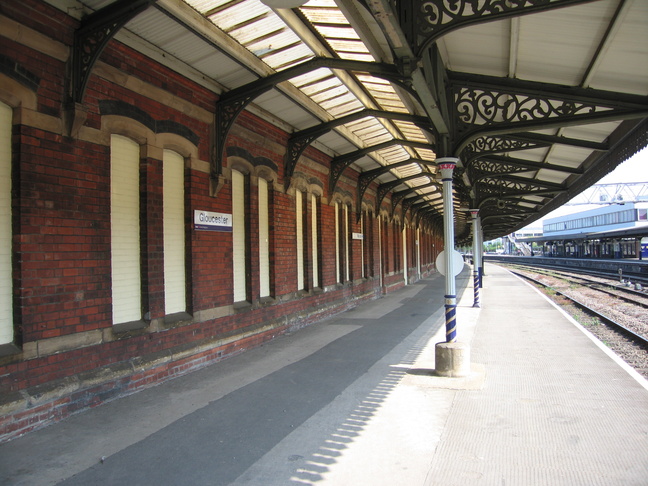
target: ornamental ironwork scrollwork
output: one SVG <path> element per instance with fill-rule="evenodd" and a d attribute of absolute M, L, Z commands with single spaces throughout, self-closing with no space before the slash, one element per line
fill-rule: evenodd
<path fill-rule="evenodd" d="M 527 8 L 533 7 L 535 8 L 559 3 L 563 0 L 419 0 L 419 15 L 417 16 L 420 33 L 425 34 L 433 32 L 441 27 L 473 19 L 483 19 L 484 17 L 515 13 Z"/>
<path fill-rule="evenodd" d="M 469 163 L 476 157 L 491 154 L 513 151 L 517 151 L 530 149 L 547 146 L 549 144 L 543 144 L 534 142 L 518 140 L 505 137 L 491 136 L 486 137 L 480 137 L 470 142 L 462 152 L 461 159 Z"/>
<path fill-rule="evenodd" d="M 578 5 L 592 0 L 413 0 L 413 10 L 410 16 L 415 19 L 414 34 L 423 39 L 417 47 L 418 55 L 434 41 L 446 33 L 464 26 L 479 22 L 484 22 L 524 15 L 535 12 L 545 11 L 570 5 Z"/>
<path fill-rule="evenodd" d="M 515 165 L 507 164 L 504 162 L 490 161 L 492 160 L 476 159 L 467 170 L 472 181 L 484 178 L 486 176 L 496 174 L 511 174 L 523 172 L 527 172 L 531 169 Z"/>
<path fill-rule="evenodd" d="M 463 87 L 455 95 L 455 107 L 457 115 L 457 125 L 458 133 L 462 133 L 476 126 L 492 126 L 496 124 L 511 124 L 525 122 L 540 121 L 591 114 L 610 110 L 611 108 L 589 103 L 557 99 L 550 99 L 538 96 L 507 93 L 481 89 Z"/>
<path fill-rule="evenodd" d="M 286 187 L 288 187 L 290 183 L 290 179 L 292 176 L 298 160 L 303 152 L 319 135 L 315 135 L 305 136 L 289 141 L 284 161 L 284 174 Z"/>
<path fill-rule="evenodd" d="M 517 165 L 513 165 L 502 162 L 493 161 L 489 160 L 479 159 L 474 162 L 470 167 L 474 170 L 483 173 L 489 173 L 498 174 L 509 173 L 524 172 L 529 171 L 529 168 L 521 167 Z"/>

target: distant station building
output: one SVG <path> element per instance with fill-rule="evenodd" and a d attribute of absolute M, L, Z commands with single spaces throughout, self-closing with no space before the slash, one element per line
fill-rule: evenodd
<path fill-rule="evenodd" d="M 530 236 L 517 232 L 511 239 L 517 242 L 517 248 L 534 243 L 542 246 L 542 255 L 553 256 L 583 258 L 648 258 L 648 202 L 627 203 L 610 205 L 590 210 L 544 220 L 542 236 L 535 235 Z"/>

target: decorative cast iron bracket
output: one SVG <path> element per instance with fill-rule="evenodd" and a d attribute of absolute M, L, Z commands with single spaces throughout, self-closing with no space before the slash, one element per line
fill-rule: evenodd
<path fill-rule="evenodd" d="M 401 201 L 403 202 L 403 216 L 405 215 L 410 206 L 414 201 L 419 199 L 425 196 L 424 194 L 418 194 L 415 196 L 408 198 L 406 196 L 415 192 L 420 189 L 435 186 L 438 188 L 439 184 L 433 181 L 416 187 L 412 187 L 401 191 L 396 192 L 392 194 L 392 206 L 391 210 L 393 215 L 394 215 L 396 208 Z M 406 201 L 410 201 L 409 204 L 405 204 Z"/>
<path fill-rule="evenodd" d="M 212 169 L 212 178 L 220 175 L 222 171 L 222 159 L 227 137 L 238 116 L 254 99 L 276 87 L 281 83 L 321 68 L 344 70 L 350 72 L 364 72 L 379 78 L 385 79 L 404 88 L 414 95 L 407 83 L 407 78 L 400 74 L 395 66 L 390 64 L 332 58 L 316 57 L 300 64 L 249 83 L 222 94 L 217 104 L 215 125 L 216 129 L 215 136 Z"/>
<path fill-rule="evenodd" d="M 485 156 L 499 153 L 525 150 L 545 147 L 549 147 L 550 143 L 536 143 L 528 141 L 521 141 L 505 136 L 486 136 L 472 140 L 464 149 L 461 155 L 461 159 L 466 167 L 470 165 L 475 159 Z"/>
<path fill-rule="evenodd" d="M 82 106 L 86 87 L 94 65 L 108 43 L 125 24 L 158 0 L 118 0 L 82 19 L 80 27 L 75 31 L 71 60 L 72 65 L 69 82 L 69 93 L 65 108 L 66 129 L 69 135 L 74 137 L 85 120 L 86 113 Z"/>
<path fill-rule="evenodd" d="M 326 133 L 335 128 L 361 119 L 370 117 L 387 119 L 394 121 L 404 121 L 414 123 L 422 129 L 430 130 L 430 122 L 428 118 L 406 113 L 394 112 L 368 109 L 359 111 L 319 125 L 295 133 L 290 137 L 284 160 L 284 175 L 286 188 L 290 183 L 291 178 L 299 158 L 307 147 L 316 139 Z"/>
<path fill-rule="evenodd" d="M 454 115 L 453 128 L 454 150 L 457 154 L 478 137 L 511 134 L 526 131 L 629 119 L 643 118 L 648 116 L 648 97 L 644 96 L 621 94 L 607 91 L 493 77 L 489 76 L 448 72 L 452 106 L 451 111 Z M 545 141 L 556 143 L 547 136 Z M 538 141 L 539 136 L 533 134 Z"/>
<path fill-rule="evenodd" d="M 376 211 L 379 212 L 382 202 L 385 197 L 393 188 L 397 187 L 407 181 L 416 179 L 422 177 L 427 177 L 434 180 L 435 175 L 430 173 L 423 172 L 418 174 L 413 175 L 385 183 L 381 184 L 378 188 L 376 199 Z M 392 210 L 392 216 L 393 214 L 393 208 Z"/>
<path fill-rule="evenodd" d="M 453 0 L 412 0 L 400 2 L 400 18 L 403 19 L 402 30 L 406 32 L 415 53 L 420 58 L 425 50 L 440 37 L 452 31 L 469 25 L 542 12 L 574 5 L 589 3 L 595 0 Z"/>
<path fill-rule="evenodd" d="M 410 159 L 385 166 L 384 166 L 361 173 L 359 177 L 357 186 L 358 188 L 357 192 L 358 196 L 358 206 L 360 206 L 364 197 L 364 195 L 370 184 L 378 177 L 396 168 L 414 164 L 436 166 L 435 162 L 427 161 L 419 159 Z"/>

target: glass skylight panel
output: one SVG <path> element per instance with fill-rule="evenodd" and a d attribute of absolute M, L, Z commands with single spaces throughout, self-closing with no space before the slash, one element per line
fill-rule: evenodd
<path fill-rule="evenodd" d="M 263 56 L 262 57 L 263 61 L 277 71 L 281 71 L 282 70 L 305 61 L 312 57 L 312 51 L 302 44 L 296 44 L 287 49 L 274 51 Z"/>
<path fill-rule="evenodd" d="M 410 183 L 412 187 L 420 186 L 426 184 L 430 182 L 430 178 L 425 176 L 421 176 L 420 178 L 416 178 L 409 181 L 409 185 Z M 421 189 L 422 192 L 425 189 Z"/>
<path fill-rule="evenodd" d="M 352 104 L 354 101 L 358 103 L 357 98 L 351 93 L 347 90 L 345 90 L 345 93 L 323 101 L 319 104 L 326 110 L 332 109 L 348 104 Z"/>
<path fill-rule="evenodd" d="M 401 145 L 393 145 L 391 147 L 377 151 L 381 156 L 387 159 L 393 158 L 397 156 L 405 156 L 407 155 L 403 149 Z"/>
<path fill-rule="evenodd" d="M 301 86 L 298 86 L 299 89 L 309 96 L 313 97 L 320 93 L 324 93 L 331 89 L 335 89 L 339 87 L 343 87 L 342 83 L 337 77 L 331 76 L 330 78 L 322 80 Z M 344 87 L 345 91 L 348 88 Z"/>
<path fill-rule="evenodd" d="M 425 143 L 429 143 L 428 138 L 424 135 L 423 131 L 414 124 L 410 122 L 398 121 L 393 122 L 397 127 L 400 132 L 409 140 L 414 141 Z"/>
<path fill-rule="evenodd" d="M 415 150 L 421 159 L 426 160 L 435 160 L 436 156 L 435 152 L 432 150 L 417 148 Z"/>
<path fill-rule="evenodd" d="M 310 94 L 310 96 L 315 102 L 319 103 L 330 100 L 337 97 L 342 95 L 349 94 L 348 89 L 343 85 L 339 82 L 338 86 L 332 87 L 329 89 L 322 90 L 317 93 Z"/>
<path fill-rule="evenodd" d="M 393 137 L 389 133 L 385 131 L 384 133 L 380 132 L 374 132 L 368 135 L 363 137 L 363 141 L 365 141 L 369 145 L 374 145 L 385 142 L 390 141 Z"/>
<path fill-rule="evenodd" d="M 360 38 L 353 28 L 349 25 L 348 27 L 344 27 L 340 25 L 333 26 L 325 24 L 317 24 L 316 27 L 319 33 L 324 37 L 328 39 L 344 39 L 360 41 Z"/>
<path fill-rule="evenodd" d="M 419 174 L 421 171 L 420 167 L 416 164 L 412 164 L 404 167 L 399 167 L 395 169 L 401 176 L 402 177 L 408 177 L 414 175 Z"/>
<path fill-rule="evenodd" d="M 236 39 L 240 43 L 244 45 L 248 44 L 255 39 L 261 39 L 282 31 L 286 26 L 275 15 L 266 15 L 252 21 L 244 23 L 226 32 Z M 285 29 L 283 38 L 281 43 L 276 42 L 273 48 L 279 48 L 294 43 L 298 40 L 293 32 Z"/>
<path fill-rule="evenodd" d="M 226 4 L 230 3 L 232 0 L 185 0 L 185 2 L 191 6 L 203 15 L 209 12 L 220 8 Z"/>
<path fill-rule="evenodd" d="M 343 39 L 327 39 L 327 41 L 332 48 L 341 55 L 341 53 L 361 53 L 368 54 L 367 49 L 362 42 L 358 41 L 354 41 Z"/>
<path fill-rule="evenodd" d="M 240 26 L 247 24 L 252 20 L 256 20 L 274 14 L 270 8 L 266 6 L 258 0 L 244 0 L 243 2 L 237 3 L 233 2 L 233 4 L 211 15 L 207 12 L 202 12 L 208 15 L 208 18 L 222 30 L 228 32 Z"/>
<path fill-rule="evenodd" d="M 337 106 L 328 110 L 332 116 L 339 117 L 347 115 L 361 110 L 365 108 L 359 100 L 355 99 L 354 103 L 345 104 Z"/>
<path fill-rule="evenodd" d="M 293 78 L 292 77 L 291 83 L 300 89 L 308 89 L 312 85 L 316 83 L 325 83 L 333 81 L 338 84 L 341 84 L 338 78 L 334 76 L 330 69 L 326 68 L 320 68 L 318 69 Z"/>
<path fill-rule="evenodd" d="M 371 62 L 375 59 L 368 53 L 364 54 L 360 53 L 347 53 L 341 52 L 340 57 L 344 59 L 358 61 L 367 62 Z"/>
<path fill-rule="evenodd" d="M 367 116 L 358 120 L 345 124 L 350 130 L 355 131 L 374 126 L 377 124 L 377 120 L 375 118 Z"/>
<path fill-rule="evenodd" d="M 245 36 L 241 36 L 240 41 L 244 47 L 245 47 L 256 55 L 258 51 L 265 52 L 275 49 L 280 46 L 286 46 L 294 43 L 294 33 L 284 26 L 264 36 L 259 37 L 258 35 L 249 35 L 247 40 Z"/>
<path fill-rule="evenodd" d="M 327 2 L 309 2 L 300 9 L 301 11 L 310 22 L 314 24 L 327 24 L 333 26 L 336 24 L 345 25 L 349 25 L 348 21 L 342 12 L 338 8 L 334 1 L 329 1 Z"/>
<path fill-rule="evenodd" d="M 295 34 L 292 29 L 292 21 L 284 21 L 271 9 L 258 0 L 227 1 L 223 0 L 187 0 L 188 4 L 207 17 L 218 27 L 277 72 L 313 58 L 314 53 L 308 43 Z M 311 0 L 298 10 L 305 21 L 328 45 L 339 58 L 370 62 L 375 60 L 334 0 Z M 322 68 L 293 78 L 289 81 L 334 118 L 338 118 L 367 108 L 347 85 L 328 68 Z M 389 127 L 395 126 L 400 134 L 410 140 L 428 142 L 424 133 L 412 123 L 391 121 L 370 117 L 345 125 L 345 129 L 352 133 L 368 146 L 391 140 L 398 135 Z M 355 77 L 376 102 L 376 107 L 386 111 L 408 113 L 407 108 L 389 81 L 361 72 L 355 72 Z M 384 163 L 400 162 L 415 156 L 434 159 L 434 150 L 413 150 L 399 146 L 381 152 L 378 157 Z M 421 169 L 415 163 L 397 172 L 419 173 Z"/>
<path fill-rule="evenodd" d="M 398 146 L 397 150 L 392 151 L 389 153 L 383 155 L 383 158 L 390 163 L 394 163 L 401 162 L 411 159 L 410 155 L 400 146 Z"/>

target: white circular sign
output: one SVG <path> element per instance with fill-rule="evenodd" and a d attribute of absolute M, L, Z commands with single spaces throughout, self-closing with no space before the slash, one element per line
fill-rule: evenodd
<path fill-rule="evenodd" d="M 452 250 L 453 260 L 453 270 L 454 276 L 458 275 L 464 267 L 464 261 L 462 256 L 457 250 Z M 436 257 L 436 266 L 440 273 L 445 276 L 446 274 L 445 255 L 445 251 L 443 251 Z"/>

